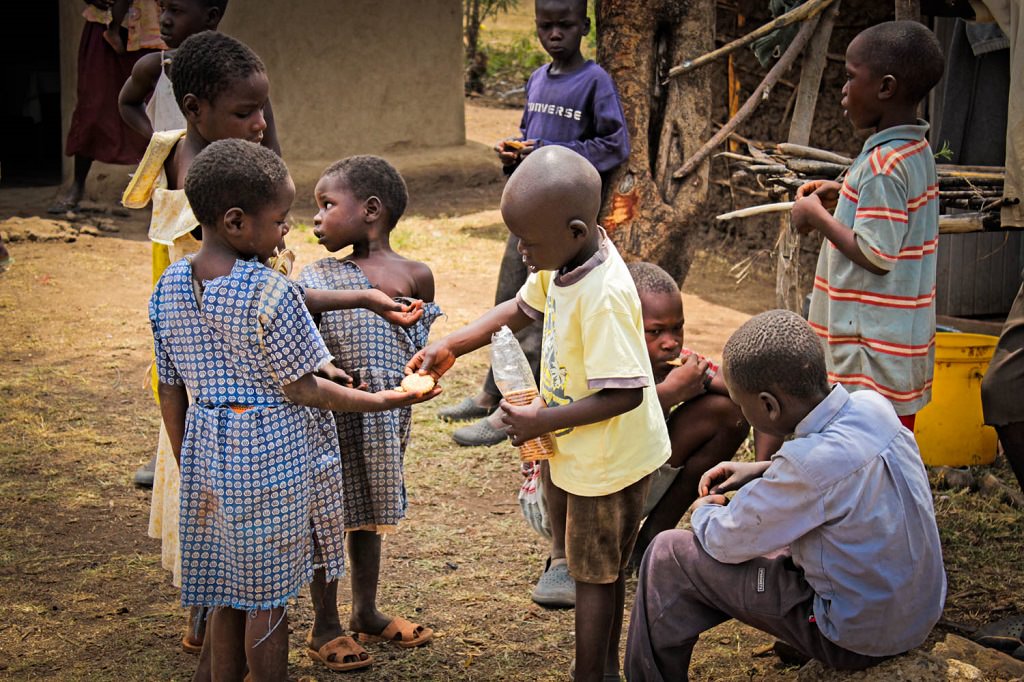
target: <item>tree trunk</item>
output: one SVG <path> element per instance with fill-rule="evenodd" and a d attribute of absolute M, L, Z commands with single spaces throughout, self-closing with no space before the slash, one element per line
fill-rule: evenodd
<path fill-rule="evenodd" d="M 701 68 L 668 80 L 668 68 L 714 49 L 715 4 L 713 0 L 651 0 L 641 3 L 630 0 L 601 0 L 597 7 L 598 37 L 598 60 L 614 79 L 624 109 L 632 150 L 629 160 L 613 174 L 600 219 L 626 260 L 644 260 L 658 263 L 682 285 L 691 263 L 689 237 L 708 194 L 709 161 L 704 161 L 688 177 L 674 181 L 672 172 L 709 137 L 712 104 L 711 69 Z"/>

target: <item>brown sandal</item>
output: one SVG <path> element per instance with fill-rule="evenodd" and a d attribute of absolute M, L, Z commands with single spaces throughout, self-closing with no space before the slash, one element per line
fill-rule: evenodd
<path fill-rule="evenodd" d="M 358 638 L 361 642 L 368 643 L 386 642 L 394 644 L 402 648 L 411 648 L 423 645 L 431 641 L 433 636 L 433 630 L 411 622 L 401 617 L 396 617 L 377 635 L 366 633 L 358 633 Z"/>
<path fill-rule="evenodd" d="M 360 669 L 370 666 L 373 662 L 372 656 L 350 636 L 340 636 L 328 642 L 318 649 L 313 648 L 310 638 L 307 638 L 307 647 L 306 652 L 309 657 L 333 671 L 346 671 Z"/>

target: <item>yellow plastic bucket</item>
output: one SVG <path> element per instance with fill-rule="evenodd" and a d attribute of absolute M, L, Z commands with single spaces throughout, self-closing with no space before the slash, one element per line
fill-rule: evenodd
<path fill-rule="evenodd" d="M 925 464 L 933 466 L 957 466 L 989 464 L 995 459 L 998 436 L 993 428 L 984 425 L 981 401 L 981 382 L 998 340 L 995 336 L 965 333 L 937 332 L 936 337 L 935 367 L 931 402 L 918 413 L 915 425 L 915 435 Z"/>

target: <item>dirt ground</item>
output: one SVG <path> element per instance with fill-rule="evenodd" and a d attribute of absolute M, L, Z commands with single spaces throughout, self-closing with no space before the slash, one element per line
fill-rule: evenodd
<path fill-rule="evenodd" d="M 188 680 L 196 661 L 179 647 L 184 620 L 177 593 L 159 564 L 159 543 L 146 536 L 150 494 L 131 485 L 131 473 L 154 451 L 159 417 L 145 381 L 152 351 L 145 306 L 150 292 L 150 254 L 144 212 L 124 217 L 98 206 L 99 212 L 84 213 L 70 232 L 52 241 L 16 241 L 10 247 L 16 263 L 0 277 L 0 499 L 0 599 L 6 608 L 0 627 L 0 680 Z M 412 443 L 407 458 L 410 519 L 385 542 L 380 601 L 385 610 L 434 627 L 437 637 L 430 646 L 408 652 L 371 645 L 376 662 L 360 680 L 563 680 L 572 655 L 573 611 L 548 611 L 533 605 L 528 596 L 544 562 L 545 547 L 520 518 L 515 495 L 520 479 L 516 452 L 511 447 L 459 448 L 448 438 L 452 428 L 436 419 L 437 409 L 474 390 L 483 370 L 483 353 L 463 359 L 445 381 L 445 395 L 416 409 Z M 431 265 L 438 283 L 437 299 L 447 314 L 433 329 L 442 336 L 489 307 L 505 232 L 496 209 L 500 184 L 464 191 L 457 187 L 413 198 L 408 216 L 395 232 L 395 249 Z M 966 492 L 935 493 L 949 573 L 948 629 L 968 628 L 1024 606 L 1024 574 L 1019 570 L 1024 513 L 1003 503 Z M 737 287 L 727 272 L 734 259 L 713 243 L 699 256 L 686 284 L 687 344 L 717 356 L 728 333 L 752 313 L 772 306 L 770 267 L 755 268 L 755 275 Z M 753 652 L 771 639 L 749 628 L 728 623 L 705 635 L 695 654 L 692 676 L 700 680 L 793 679 L 796 670 Z M 301 646 L 312 619 L 308 595 L 302 594 L 290 610 L 290 680 L 330 680 L 335 675 L 309 662 Z M 470 107 L 466 118 L 473 140 L 494 141 L 516 125 L 518 112 Z M 40 215 L 54 188 L 0 190 L 0 217 Z M 288 238 L 302 265 L 324 256 L 312 237 L 310 200 L 301 197 L 292 215 L 297 225 Z M 990 470 L 1008 480 L 1002 460 Z M 340 595 L 343 618 L 350 593 Z"/>

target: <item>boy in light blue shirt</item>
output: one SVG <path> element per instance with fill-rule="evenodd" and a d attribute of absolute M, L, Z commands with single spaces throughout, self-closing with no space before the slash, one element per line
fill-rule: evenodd
<path fill-rule="evenodd" d="M 658 535 L 643 559 L 627 644 L 626 671 L 630 682 L 678 678 L 678 670 L 686 671 L 699 633 L 733 617 L 785 641 L 807 656 L 839 669 L 862 669 L 922 644 L 941 614 L 947 590 L 929 482 L 911 431 L 902 427 L 890 402 L 871 389 L 849 393 L 840 385 L 828 386 L 823 349 L 810 325 L 794 313 L 777 310 L 757 315 L 738 329 L 725 345 L 722 371 L 731 396 L 755 430 L 777 436 L 794 435 L 768 462 L 723 462 L 703 475 L 691 519 L 693 531 L 673 530 Z M 738 489 L 731 501 L 723 493 Z"/>

